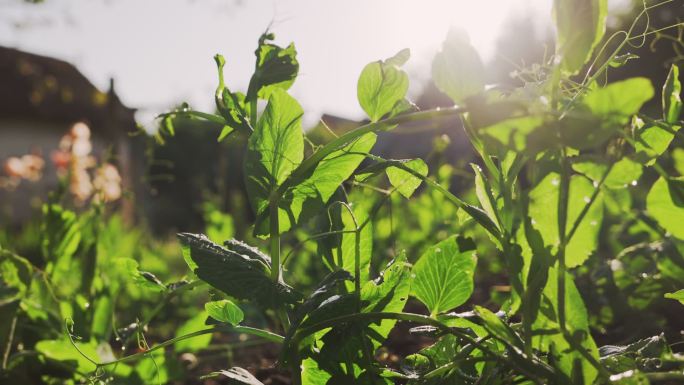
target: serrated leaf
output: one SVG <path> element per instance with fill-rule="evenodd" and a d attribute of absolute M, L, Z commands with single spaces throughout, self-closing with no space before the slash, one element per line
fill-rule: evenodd
<path fill-rule="evenodd" d="M 679 119 L 682 107 L 681 92 L 681 84 L 679 80 L 679 69 L 677 65 L 672 64 L 667 77 L 662 92 L 663 119 L 670 124 L 676 123 Z"/>
<path fill-rule="evenodd" d="M 419 187 L 422 181 L 409 172 L 396 167 L 390 167 L 386 169 L 386 173 L 391 184 L 400 194 L 406 198 L 410 198 L 418 187 Z M 403 165 L 423 176 L 427 176 L 428 172 L 428 165 L 421 159 L 413 159 L 403 163 Z"/>
<path fill-rule="evenodd" d="M 653 185 L 646 198 L 646 207 L 648 214 L 654 218 L 663 228 L 677 238 L 684 240 L 684 226 L 681 225 L 684 223 L 684 206 L 679 196 L 683 190 L 684 178 L 676 178 L 666 179 L 661 176 Z"/>
<path fill-rule="evenodd" d="M 396 54 L 395 56 L 384 61 L 378 61 L 368 64 L 362 71 L 358 80 L 357 89 L 357 95 L 360 105 L 367 114 L 372 122 L 378 121 L 393 110 L 395 106 L 403 100 L 408 89 L 409 82 L 408 75 L 404 71 L 399 68 L 407 61 L 410 54 L 409 50 L 405 49 Z"/>
<path fill-rule="evenodd" d="M 230 300 L 220 300 L 206 303 L 204 306 L 207 313 L 210 317 L 220 322 L 228 323 L 234 326 L 238 325 L 244 318 L 244 314 L 240 308 Z"/>
<path fill-rule="evenodd" d="M 529 211 L 533 227 L 540 232 L 544 240 L 545 245 L 555 250 L 559 245 L 558 222 L 558 207 L 560 176 L 555 173 L 550 173 L 543 179 L 529 193 L 530 202 Z M 566 263 L 568 267 L 574 267 L 583 263 L 597 247 L 599 233 L 603 217 L 603 205 L 601 193 L 599 194 L 572 237 L 566 247 Z M 592 196 L 595 188 L 592 183 L 582 176 L 573 176 L 570 183 L 568 203 L 567 232 L 571 229 L 575 221 Z"/>
<path fill-rule="evenodd" d="M 183 233 L 177 235 L 181 243 L 184 257 L 189 266 L 198 277 L 217 289 L 229 295 L 238 299 L 253 301 L 265 308 L 279 308 L 288 304 L 295 304 L 302 296 L 286 284 L 279 282 L 273 282 L 270 278 L 270 263 L 266 263 L 262 258 L 253 257 L 248 253 L 240 253 L 221 246 L 211 241 L 203 235 Z"/>
<path fill-rule="evenodd" d="M 413 269 L 414 279 L 412 289 L 412 294 L 427 306 L 432 316 L 452 309 L 463 304 L 471 296 L 473 289 L 473 276 L 476 264 L 474 245 L 468 245 L 466 241 L 461 242 L 455 237 L 451 237 L 431 247 L 418 259 Z"/>
<path fill-rule="evenodd" d="M 484 66 L 477 52 L 470 43 L 467 35 L 462 30 L 452 29 L 443 44 L 442 49 L 434 58 L 432 66 L 432 77 L 438 89 L 447 95 L 456 103 L 462 103 L 466 98 L 483 92 L 485 84 L 485 73 Z"/>
<path fill-rule="evenodd" d="M 574 74 L 589 60 L 595 47 L 601 40 L 605 32 L 605 26 L 607 11 L 607 0 L 554 0 L 553 12 L 557 31 L 556 44 L 556 50 L 561 59 L 561 67 L 565 70 Z"/>
<path fill-rule="evenodd" d="M 254 131 L 248 141 L 245 159 L 245 181 L 248 194 L 252 206 L 258 215 L 266 209 L 269 194 L 280 185 L 301 162 L 303 157 L 303 135 L 301 127 L 302 109 L 298 102 L 283 90 L 277 89 L 272 92 L 265 110 L 261 116 Z"/>

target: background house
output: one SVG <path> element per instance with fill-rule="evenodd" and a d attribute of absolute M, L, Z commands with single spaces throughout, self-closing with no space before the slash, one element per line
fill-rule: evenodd
<path fill-rule="evenodd" d="M 118 167 L 126 197 L 120 203 L 124 216 L 130 221 L 135 213 L 133 198 L 139 190 L 140 183 L 136 183 L 144 169 L 142 156 L 135 157 L 134 153 L 143 153 L 134 149 L 143 142 L 130 135 L 136 132 L 135 110 L 124 106 L 114 91 L 112 80 L 109 91 L 104 92 L 98 89 L 72 65 L 64 61 L 20 51 L 12 48 L 0 47 L 0 163 L 10 157 L 33 153 L 41 156 L 46 160 L 42 178 L 35 182 L 22 182 L 14 189 L 0 189 L 0 222 L 19 223 L 28 218 L 38 202 L 57 187 L 58 180 L 55 167 L 50 160 L 51 155 L 58 147 L 61 137 L 67 133 L 72 125 L 79 122 L 87 124 L 91 131 L 92 153 L 99 161 L 108 160 Z"/>

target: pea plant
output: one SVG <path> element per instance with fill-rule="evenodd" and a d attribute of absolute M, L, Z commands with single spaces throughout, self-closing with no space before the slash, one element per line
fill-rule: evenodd
<path fill-rule="evenodd" d="M 455 102 L 453 107 L 421 111 L 406 98 L 410 80 L 402 67 L 410 57 L 408 49 L 364 67 L 358 80 L 358 100 L 370 122 L 321 144 L 308 141 L 302 129 L 302 107 L 287 91 L 297 77 L 299 66 L 294 45 L 279 47 L 268 32 L 259 39 L 254 70 L 246 94 L 230 89 L 223 79 L 225 59 L 217 54 L 216 114 L 183 108 L 161 115 L 165 127 L 159 135 L 173 136 L 175 118 L 182 117 L 220 124 L 219 142 L 237 134 L 245 136 L 244 183 L 254 215 L 254 245 L 232 238 L 219 245 L 202 234 L 178 233 L 183 256 L 197 281 L 206 283 L 222 297 L 205 304 L 208 328 L 185 334 L 135 354 L 105 362 L 87 358 L 100 370 L 125 367 L 126 362 L 152 355 L 155 350 L 214 332 L 249 334 L 280 345 L 279 366 L 290 375 L 293 384 L 640 384 L 684 381 L 684 357 L 674 353 L 662 335 L 618 345 L 596 346 L 593 320 L 574 278 L 598 257 L 608 227 L 620 226 L 643 235 L 633 244 L 624 244 L 610 265 L 619 265 L 638 249 L 658 245 L 680 255 L 684 250 L 684 179 L 671 170 L 670 145 L 680 130 L 681 90 L 678 67 L 673 63 L 660 91 L 644 77 L 610 81 L 610 70 L 636 59 L 625 50 L 661 30 L 637 32 L 638 21 L 659 4 L 645 8 L 630 29 L 605 38 L 606 1 L 555 0 L 556 52 L 536 69 L 523 75 L 520 88 L 487 87 L 483 62 L 462 32 L 451 31 L 431 65 L 434 83 Z M 479 158 L 468 171 L 474 179 L 474 199 L 460 198 L 434 177 L 422 159 L 386 159 L 371 153 L 378 134 L 415 121 L 442 121 L 459 116 L 467 139 Z M 420 256 L 399 252 L 383 261 L 374 249 L 373 226 L 389 196 L 408 200 L 409 207 L 428 190 L 461 219 L 461 230 L 425 248 Z M 455 312 L 469 301 L 475 286 L 478 243 L 490 243 L 510 282 L 510 295 L 498 309 L 473 304 L 468 312 Z M 317 261 L 328 272 L 312 290 L 303 290 L 284 264 L 297 259 L 297 249 L 286 243 L 296 231 L 307 235 L 302 242 L 315 243 Z M 410 324 L 410 333 L 432 342 L 395 365 L 385 365 L 378 352 L 399 324 Z M 262 384 L 244 368 L 234 367 L 208 374 L 236 384 Z M 258 308 L 272 320 L 273 327 L 265 329 L 244 325 L 243 303 Z M 683 302 L 684 279 L 675 273 L 666 282 L 675 289 L 657 294 Z M 416 300 L 426 311 L 406 312 L 407 302 Z M 370 189 L 380 197 L 372 200 L 357 190 Z M 631 187 L 650 184 L 644 197 Z M 648 103 L 658 98 L 661 111 Z M 670 273 L 684 267 L 669 264 Z"/>

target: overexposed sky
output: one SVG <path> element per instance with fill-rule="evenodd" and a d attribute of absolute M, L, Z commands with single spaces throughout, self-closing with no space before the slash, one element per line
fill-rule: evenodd
<path fill-rule="evenodd" d="M 227 59 L 226 77 L 231 90 L 245 90 L 254 65 L 254 51 L 259 36 L 269 26 L 282 46 L 294 41 L 299 53 L 300 76 L 290 92 L 304 105 L 306 122 L 312 125 L 324 111 L 356 119 L 363 116 L 356 100 L 356 80 L 364 65 L 371 61 L 388 57 L 405 47 L 411 48 L 413 56 L 406 66 L 413 79 L 413 93 L 418 92 L 423 80 L 429 77 L 431 59 L 452 25 L 468 31 L 473 43 L 485 59 L 492 58 L 494 45 L 499 35 L 516 33 L 502 28 L 507 17 L 524 14 L 534 15 L 540 32 L 550 28 L 550 0 L 334 0 L 47 0 L 37 6 L 17 0 L 0 0 L 0 44 L 71 61 L 99 88 L 106 90 L 110 76 L 115 78 L 117 92 L 127 106 L 141 109 L 140 122 L 182 101 L 188 101 L 194 108 L 211 111 L 216 80 L 216 71 L 212 56 L 221 52 Z"/>

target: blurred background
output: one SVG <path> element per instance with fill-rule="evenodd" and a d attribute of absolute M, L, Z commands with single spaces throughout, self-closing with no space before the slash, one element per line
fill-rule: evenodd
<path fill-rule="evenodd" d="M 154 342 L 203 326 L 207 316 L 196 312 L 208 295 L 196 292 L 174 299 L 176 306 L 166 306 L 176 285 L 187 278 L 188 271 L 174 237 L 176 232 L 202 232 L 217 242 L 234 237 L 262 247 L 262 240 L 252 238 L 250 226 L 254 219 L 243 188 L 242 161 L 246 137 L 236 134 L 221 142 L 216 141 L 221 126 L 195 120 L 174 119 L 175 136 L 160 137 L 158 115 L 187 103 L 194 109 L 213 113 L 217 74 L 213 57 L 217 52 L 226 56 L 226 82 L 232 91 L 245 91 L 254 67 L 257 40 L 266 30 L 274 32 L 279 46 L 295 43 L 300 74 L 289 92 L 304 106 L 304 127 L 312 143 L 322 143 L 363 123 L 364 116 L 356 97 L 357 78 L 366 63 L 390 57 L 405 47 L 412 51 L 406 67 L 411 79 L 409 97 L 421 110 L 450 105 L 449 99 L 438 91 L 431 79 L 431 62 L 451 27 L 464 29 L 487 65 L 488 84 L 519 86 L 524 78 L 541 72 L 554 51 L 551 0 L 380 0 L 314 1 L 292 0 L 0 0 L 0 252 L 10 250 L 41 269 L 48 265 L 49 202 L 62 205 L 61 220 L 66 223 L 75 212 L 84 238 L 78 241 L 78 256 L 96 250 L 100 291 L 124 291 L 115 304 L 122 311 L 110 329 L 126 334 L 126 325 L 143 320 L 159 319 L 146 335 Z M 684 271 L 684 261 L 669 262 L 658 250 L 637 256 L 613 276 L 605 271 L 619 258 L 623 244 L 640 242 L 642 231 L 620 231 L 628 240 L 603 237 L 598 257 L 576 271 L 600 343 L 621 343 L 631 338 L 681 330 L 681 311 L 667 304 L 659 293 Z M 422 189 L 409 206 L 394 193 L 373 224 L 375 269 L 404 248 L 411 261 L 426 247 L 456 232 L 481 239 L 474 303 L 503 304 L 508 294 L 503 266 L 486 235 L 461 222 L 457 210 L 435 192 Z M 458 119 L 407 125 L 380 135 L 373 152 L 386 158 L 422 158 L 429 164 L 430 175 L 467 200 L 473 201 L 471 162 L 474 156 Z M 647 58 L 611 70 L 605 82 L 645 75 L 659 90 L 671 64 L 684 61 L 681 27 L 630 46 L 629 53 Z M 315 243 L 304 243 L 307 233 L 295 231 L 284 238 L 283 255 L 298 254 L 285 265 L 298 284 L 306 287 L 324 274 Z M 635 25 L 639 31 L 682 23 L 684 0 L 675 0 L 655 9 Z M 609 0 L 608 35 L 629 26 L 644 6 L 641 0 Z M 62 318 L 33 313 L 21 341 L 63 337 Z M 154 278 L 137 286 L 118 276 L 116 260 L 126 264 L 130 258 Z M 208 340 L 198 345 L 186 345 L 177 349 L 233 360 L 231 340 L 216 350 L 207 350 Z M 60 288 L 59 298 L 74 299 L 79 288 L 70 286 L 75 263 L 55 286 Z M 243 351 L 237 361 L 275 360 L 273 351 Z M 168 360 L 168 378 L 184 378 L 178 362 Z M 256 327 L 269 322 L 247 306 L 246 311 Z M 27 361 L 15 373 L 25 373 L 27 384 L 34 364 Z M 415 346 L 392 346 L 393 351 L 415 352 Z M 147 383 L 146 371 L 140 368 L 140 383 Z M 645 108 L 659 110 L 656 98 Z M 168 284 L 160 295 L 158 282 Z M 0 309 L 14 302 L 0 300 Z M 672 146 L 682 147 L 681 135 Z M 392 218 L 403 218 L 399 227 Z M 611 336 L 600 335 L 611 327 Z"/>
<path fill-rule="evenodd" d="M 157 233 L 199 229 L 203 226 L 203 202 L 218 197 L 219 208 L 238 211 L 243 205 L 240 171 L 229 166 L 240 157 L 240 146 L 213 143 L 214 132 L 181 125 L 177 138 L 163 147 L 151 146 L 145 135 L 157 131 L 156 115 L 188 101 L 192 108 L 212 112 L 217 70 L 211 56 L 219 52 L 227 58 L 226 81 L 233 90 L 245 90 L 254 65 L 253 51 L 260 35 L 267 30 L 273 31 L 280 46 L 295 42 L 301 68 L 291 92 L 305 108 L 304 125 L 313 131 L 323 121 L 334 130 L 343 131 L 356 125 L 363 115 L 356 99 L 356 80 L 365 63 L 391 56 L 401 49 L 409 47 L 413 55 L 406 68 L 412 77 L 410 95 L 419 108 L 428 108 L 449 104 L 430 82 L 430 63 L 450 27 L 463 28 L 489 67 L 490 83 L 514 82 L 512 72 L 541 61 L 553 51 L 550 0 L 475 1 L 332 1 L 146 0 L 96 0 L 85 3 L 75 0 L 28 1 L 0 0 L 0 161 L 25 156 L 5 167 L 0 216 L 3 224 L 18 225 L 28 218 L 48 191 L 56 186 L 60 167 L 59 151 L 71 151 L 61 139 L 76 122 L 86 124 L 93 147 L 81 155 L 85 164 L 95 161 L 115 165 L 122 188 L 119 205 L 127 221 L 145 222 Z M 449 162 L 468 161 L 469 152 L 455 121 L 446 126 L 426 128 L 418 135 L 384 135 L 375 150 L 388 157 L 425 157 L 431 151 L 435 136 L 448 135 L 451 140 L 445 153 Z M 616 78 L 631 73 L 650 74 L 656 84 L 662 83 L 663 69 L 677 54 L 665 40 L 656 47 L 643 46 L 642 51 L 657 48 L 656 59 L 639 61 L 639 68 L 628 67 L 612 73 Z M 621 29 L 639 10 L 641 1 L 613 0 L 610 4 L 609 30 Z M 672 25 L 682 8 L 676 1 L 669 6 L 659 7 L 649 25 Z M 75 181 L 71 188 L 81 190 L 82 199 L 89 198 L 87 182 Z M 15 177 L 25 172 L 22 184 Z"/>

